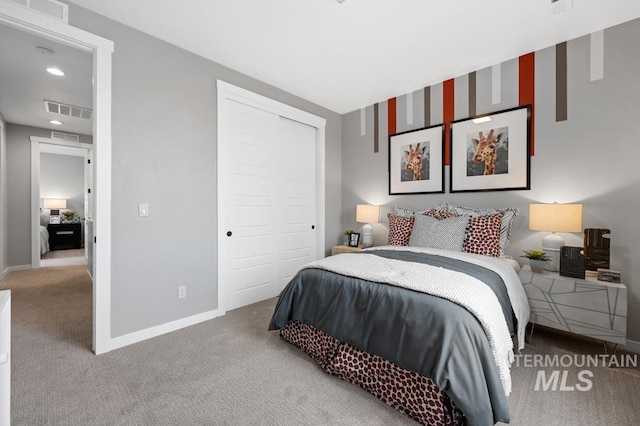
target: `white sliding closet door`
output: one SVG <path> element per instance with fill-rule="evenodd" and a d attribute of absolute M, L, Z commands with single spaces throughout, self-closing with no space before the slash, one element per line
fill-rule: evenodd
<path fill-rule="evenodd" d="M 272 111 L 237 100 L 222 97 L 219 101 L 219 205 L 218 209 L 219 239 L 219 282 L 222 311 L 226 311 L 277 296 L 300 266 L 318 258 L 317 189 L 318 185 L 317 160 L 317 128 L 285 118 Z"/>

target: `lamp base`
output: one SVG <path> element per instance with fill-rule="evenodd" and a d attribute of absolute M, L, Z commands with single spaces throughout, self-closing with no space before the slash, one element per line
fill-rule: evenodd
<path fill-rule="evenodd" d="M 364 224 L 361 231 L 362 239 L 362 247 L 365 248 L 373 246 L 373 226 L 370 224 Z"/>
<path fill-rule="evenodd" d="M 546 262 L 545 270 L 554 272 L 559 271 L 560 257 L 560 249 L 565 243 L 564 239 L 555 233 L 551 233 L 543 238 L 542 243 L 542 248 L 543 250 L 551 260 Z"/>

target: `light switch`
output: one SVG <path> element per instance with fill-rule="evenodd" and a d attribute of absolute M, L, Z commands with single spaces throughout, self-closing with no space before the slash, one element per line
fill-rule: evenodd
<path fill-rule="evenodd" d="M 149 216 L 149 211 L 148 204 L 146 203 L 140 203 L 139 206 L 139 212 L 138 210 L 139 217 L 144 217 Z"/>

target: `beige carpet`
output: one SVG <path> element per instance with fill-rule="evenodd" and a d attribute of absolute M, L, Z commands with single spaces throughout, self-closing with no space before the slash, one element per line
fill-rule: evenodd
<path fill-rule="evenodd" d="M 276 333 L 265 330 L 276 300 L 270 300 L 230 312 L 226 316 L 99 356 L 91 355 L 91 284 L 83 265 L 64 268 L 49 268 L 11 273 L 0 285 L 0 289 L 11 288 L 13 298 L 12 425 L 369 425 L 391 425 L 414 424 L 411 420 L 355 386 L 325 374 L 307 356 L 278 338 Z M 510 399 L 513 425 L 635 425 L 640 417 L 640 378 L 637 370 L 601 368 L 594 369 L 593 388 L 588 392 L 534 391 L 537 369 L 522 367 L 513 368 L 514 389 Z M 541 328 L 534 333 L 526 354 L 565 354 L 601 351 L 601 346 L 593 341 L 556 333 Z M 574 384 L 579 369 L 569 368 L 570 384 Z"/>

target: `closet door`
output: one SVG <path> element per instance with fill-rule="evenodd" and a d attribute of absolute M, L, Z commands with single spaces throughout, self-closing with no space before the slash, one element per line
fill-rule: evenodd
<path fill-rule="evenodd" d="M 277 296 L 301 265 L 316 258 L 316 128 L 280 117 L 271 112 L 233 100 L 225 99 L 220 123 L 219 156 L 219 186 L 223 189 L 219 195 L 219 232 L 223 233 L 219 243 L 219 285 L 224 287 L 222 305 L 224 310 L 229 310 Z"/>

